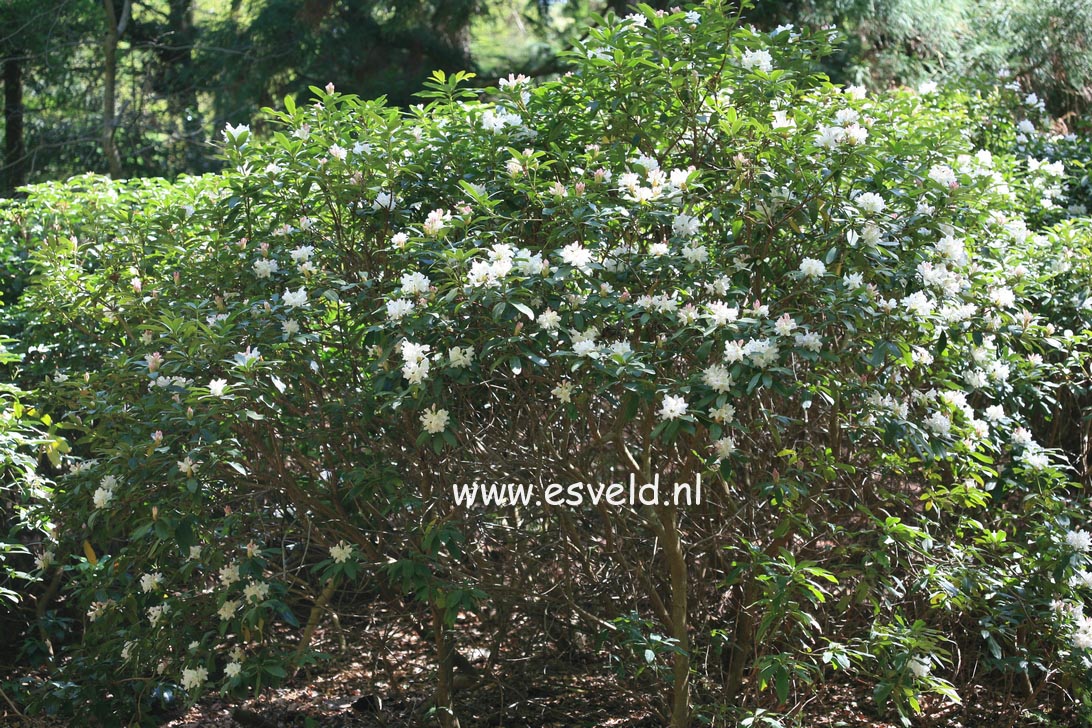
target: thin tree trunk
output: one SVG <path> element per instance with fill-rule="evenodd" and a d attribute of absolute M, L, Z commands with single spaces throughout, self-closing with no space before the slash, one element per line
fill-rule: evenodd
<path fill-rule="evenodd" d="M 672 634 L 679 652 L 674 654 L 671 721 L 671 728 L 687 728 L 690 724 L 690 703 L 689 684 L 690 662 L 688 628 L 688 574 L 687 563 L 678 528 L 677 506 L 669 505 L 660 512 L 664 553 L 668 564 L 671 589 L 671 601 L 670 606 Z"/>
<path fill-rule="evenodd" d="M 26 181 L 26 155 L 24 133 L 24 119 L 22 62 L 19 58 L 10 57 L 3 60 L 5 143 L 4 170 L 2 177 L 2 194 L 10 195 Z"/>
<path fill-rule="evenodd" d="M 460 723 L 454 712 L 453 699 L 454 651 L 444 618 L 444 609 L 434 604 L 432 608 L 434 638 L 436 643 L 438 666 L 438 674 L 434 705 L 441 728 L 460 728 Z"/>
<path fill-rule="evenodd" d="M 113 0 L 102 0 L 107 22 L 107 31 L 104 40 L 104 89 L 102 141 L 104 154 L 110 171 L 110 176 L 116 179 L 123 177 L 122 161 L 115 140 L 117 126 L 116 113 L 117 54 L 119 39 L 127 26 L 131 10 L 131 0 L 124 0 L 121 12 L 119 16 Z"/>

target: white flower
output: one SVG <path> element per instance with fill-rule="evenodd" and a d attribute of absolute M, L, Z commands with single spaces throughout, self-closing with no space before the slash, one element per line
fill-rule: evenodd
<path fill-rule="evenodd" d="M 989 296 L 991 303 L 1000 308 L 1007 308 L 1015 305 L 1015 295 L 1012 290 L 1004 287 L 998 287 L 991 290 Z"/>
<path fill-rule="evenodd" d="M 400 282 L 403 295 L 410 296 L 425 294 L 429 291 L 431 283 L 430 279 L 426 276 L 418 272 L 402 274 Z"/>
<path fill-rule="evenodd" d="M 404 362 L 402 369 L 403 375 L 411 384 L 420 384 L 429 376 L 430 362 L 427 356 L 431 347 L 427 345 L 420 345 L 404 340 L 401 345 L 401 351 Z"/>
<path fill-rule="evenodd" d="M 228 383 L 226 379 L 212 379 L 208 385 L 209 391 L 211 396 L 220 397 L 225 397 L 225 388 Z"/>
<path fill-rule="evenodd" d="M 580 356 L 586 356 L 593 359 L 599 357 L 598 346 L 594 339 L 581 339 L 573 342 L 573 352 Z"/>
<path fill-rule="evenodd" d="M 143 592 L 148 593 L 154 591 L 159 586 L 162 581 L 163 577 L 160 572 L 154 572 L 156 573 L 144 574 L 140 580 L 140 585 Z"/>
<path fill-rule="evenodd" d="M 885 208 L 886 204 L 883 198 L 878 194 L 871 192 L 865 192 L 858 195 L 854 200 L 858 208 L 864 212 L 876 214 L 882 212 Z"/>
<path fill-rule="evenodd" d="M 608 348 L 612 354 L 624 357 L 632 353 L 632 345 L 627 341 L 623 340 L 619 340 L 611 343 Z"/>
<path fill-rule="evenodd" d="M 660 418 L 666 420 L 675 419 L 686 414 L 688 407 L 686 400 L 682 396 L 669 395 L 665 395 L 659 414 Z"/>
<path fill-rule="evenodd" d="M 677 214 L 672 223 L 672 231 L 676 236 L 684 238 L 690 238 L 697 234 L 700 229 L 700 221 L 697 217 L 686 214 Z"/>
<path fill-rule="evenodd" d="M 1089 552 L 1092 547 L 1092 534 L 1083 530 L 1073 530 L 1066 533 L 1065 540 L 1066 544 L 1075 551 L 1083 553 Z"/>
<path fill-rule="evenodd" d="M 733 437 L 727 436 L 717 440 L 713 443 L 712 448 L 718 460 L 727 458 L 737 451 L 737 447 Z"/>
<path fill-rule="evenodd" d="M 286 289 L 282 297 L 284 305 L 290 308 L 297 308 L 307 305 L 308 301 L 308 295 L 306 289 L 302 286 L 295 292 Z"/>
<path fill-rule="evenodd" d="M 985 408 L 984 413 L 986 420 L 992 423 L 1002 422 L 1006 417 L 1003 407 L 1000 405 L 992 405 Z"/>
<path fill-rule="evenodd" d="M 947 165 L 941 164 L 936 164 L 931 167 L 927 177 L 945 187 L 954 187 L 957 183 L 957 178 L 954 170 Z"/>
<path fill-rule="evenodd" d="M 226 677 L 230 679 L 238 676 L 241 671 L 241 663 L 234 661 L 227 663 L 224 669 L 225 678 Z"/>
<path fill-rule="evenodd" d="M 858 146 L 864 143 L 868 136 L 868 130 L 857 124 L 852 124 L 841 130 L 840 142 L 849 146 Z"/>
<path fill-rule="evenodd" d="M 464 347 L 455 346 L 450 349 L 448 355 L 450 366 L 453 368 L 465 368 L 471 365 L 474 354 L 473 347 L 468 346 Z"/>
<path fill-rule="evenodd" d="M 696 323 L 700 316 L 698 309 L 692 304 L 689 303 L 679 309 L 676 314 L 679 322 L 684 327 Z"/>
<path fill-rule="evenodd" d="M 773 113 L 773 119 L 770 126 L 774 129 L 788 129 L 795 128 L 796 123 L 794 118 L 789 117 L 788 112 L 784 110 L 780 110 Z"/>
<path fill-rule="evenodd" d="M 1079 570 L 1069 580 L 1069 585 L 1076 587 L 1082 586 L 1086 588 L 1092 589 L 1092 572 L 1085 570 Z M 1092 622 L 1089 622 L 1090 626 L 1092 626 Z"/>
<path fill-rule="evenodd" d="M 408 235 L 402 231 L 392 236 L 390 241 L 392 246 L 398 249 L 404 248 L 408 240 Z"/>
<path fill-rule="evenodd" d="M 935 303 L 922 291 L 917 291 L 905 297 L 901 303 L 908 313 L 918 317 L 926 317 L 934 311 L 935 307 Z"/>
<path fill-rule="evenodd" d="M 969 369 L 964 373 L 963 378 L 969 388 L 980 389 L 988 385 L 988 379 L 985 373 L 978 369 Z"/>
<path fill-rule="evenodd" d="M 801 274 L 806 277 L 813 278 L 820 277 L 824 275 L 826 271 L 826 266 L 822 261 L 812 258 L 804 258 L 800 265 L 799 269 Z"/>
<path fill-rule="evenodd" d="M 434 236 L 440 233 L 452 219 L 452 213 L 446 210 L 440 209 L 436 209 L 429 213 L 423 225 L 423 232 L 429 236 Z"/>
<path fill-rule="evenodd" d="M 308 261 L 314 252 L 314 247 L 309 245 L 305 245 L 296 248 L 289 252 L 293 262 L 299 264 Z"/>
<path fill-rule="evenodd" d="M 414 310 L 415 306 L 413 302 L 405 298 L 401 298 L 386 302 L 387 318 L 394 323 L 399 321 Z"/>
<path fill-rule="evenodd" d="M 261 581 L 253 580 L 244 588 L 244 598 L 249 601 L 255 602 L 259 602 L 263 600 L 268 596 L 270 589 L 269 584 Z"/>
<path fill-rule="evenodd" d="M 697 245 L 688 245 L 682 249 L 682 257 L 688 262 L 693 264 L 706 263 L 709 259 L 709 253 L 705 246 Z"/>
<path fill-rule="evenodd" d="M 300 331 L 300 325 L 295 319 L 289 319 L 282 322 L 281 326 L 283 333 L 287 336 L 292 336 L 296 334 Z"/>
<path fill-rule="evenodd" d="M 177 462 L 177 466 L 179 471 L 184 474 L 190 476 L 194 475 L 196 463 L 187 455 L 183 460 Z"/>
<path fill-rule="evenodd" d="M 329 548 L 329 554 L 335 563 L 340 564 L 344 563 L 352 556 L 352 546 L 347 544 L 346 545 L 343 541 Z"/>
<path fill-rule="evenodd" d="M 775 330 L 778 335 L 783 336 L 788 336 L 793 333 L 797 325 L 795 321 L 790 315 L 786 313 L 779 317 L 775 323 Z"/>
<path fill-rule="evenodd" d="M 1088 623 L 1082 623 L 1073 636 L 1073 644 L 1076 649 L 1092 649 L 1092 622 Z"/>
<path fill-rule="evenodd" d="M 649 245 L 649 254 L 655 257 L 667 255 L 669 252 L 669 246 L 663 242 L 659 242 Z"/>
<path fill-rule="evenodd" d="M 262 258 L 254 261 L 252 268 L 259 279 L 267 279 L 280 268 L 276 259 L 266 259 Z"/>
<path fill-rule="evenodd" d="M 573 383 L 566 381 L 560 383 L 551 390 L 551 394 L 562 402 L 567 403 L 571 402 L 571 397 L 573 390 Z"/>
<path fill-rule="evenodd" d="M 104 508 L 110 501 L 113 497 L 113 491 L 107 488 L 99 487 L 93 494 L 93 503 L 96 508 Z"/>
<path fill-rule="evenodd" d="M 561 250 L 561 259 L 567 264 L 574 267 L 585 267 L 590 263 L 592 256 L 591 251 L 579 243 L 574 242 L 567 245 Z"/>
<path fill-rule="evenodd" d="M 234 600 L 226 600 L 217 612 L 221 620 L 226 621 L 230 620 L 233 616 L 238 607 L 239 603 Z"/>
<path fill-rule="evenodd" d="M 219 571 L 219 578 L 222 585 L 226 588 L 239 581 L 240 577 L 239 568 L 237 564 L 230 564 L 222 567 Z"/>
<path fill-rule="evenodd" d="M 920 83 L 917 90 L 919 95 L 929 95 L 936 92 L 938 86 L 936 82 L 930 81 Z"/>
<path fill-rule="evenodd" d="M 525 85 L 530 82 L 530 78 L 522 74 L 509 74 L 508 78 L 503 78 L 499 79 L 499 87 L 502 89 L 510 87 L 517 87 Z"/>
<path fill-rule="evenodd" d="M 234 126 L 229 123 L 225 127 L 223 131 L 223 135 L 226 141 L 236 144 L 240 144 L 240 138 L 245 142 L 245 135 L 249 133 L 249 126 L 244 124 Z"/>
<path fill-rule="evenodd" d="M 838 125 L 845 126 L 859 122 L 860 115 L 857 110 L 850 108 L 844 108 L 838 110 L 835 115 L 835 120 Z"/>
<path fill-rule="evenodd" d="M 202 667 L 198 667 L 193 669 L 183 669 L 182 673 L 181 684 L 184 690 L 191 690 L 199 687 L 204 684 L 208 676 L 208 672 L 206 668 Z"/>
<path fill-rule="evenodd" d="M 820 351 L 822 347 L 822 339 L 820 335 L 814 332 L 807 332 L 803 333 L 798 333 L 794 335 L 794 341 L 795 345 L 801 348 L 816 352 Z"/>
<path fill-rule="evenodd" d="M 1011 435 L 1011 440 L 1013 445 L 1019 447 L 1031 447 L 1035 445 L 1033 437 L 1030 431 L 1023 427 L 1016 427 Z"/>
<path fill-rule="evenodd" d="M 426 432 L 433 434 L 437 434 L 444 431 L 448 424 L 449 420 L 449 412 L 445 409 L 437 409 L 434 405 L 420 416 L 420 420 Z"/>
<path fill-rule="evenodd" d="M 702 380 L 704 384 L 719 393 L 725 393 L 729 392 L 734 382 L 733 378 L 725 366 L 718 364 L 714 364 L 703 370 Z"/>
<path fill-rule="evenodd" d="M 772 58 L 769 52 L 765 50 L 745 50 L 742 55 L 741 64 L 744 68 L 751 69 L 756 69 L 768 73 L 772 70 Z"/>
<path fill-rule="evenodd" d="M 555 311 L 549 308 L 547 308 L 536 317 L 536 321 L 540 327 L 546 330 L 554 330 L 559 327 L 560 319 L 560 315 Z"/>
<path fill-rule="evenodd" d="M 709 416 L 715 421 L 722 424 L 733 420 L 735 416 L 735 407 L 727 402 L 719 407 L 709 411 Z"/>
<path fill-rule="evenodd" d="M 835 126 L 819 126 L 816 133 L 815 142 L 816 146 L 827 149 L 835 148 L 844 138 L 844 131 L 841 127 Z"/>
<path fill-rule="evenodd" d="M 926 419 L 924 423 L 927 428 L 934 433 L 940 436 L 944 436 L 948 435 L 951 429 L 951 420 L 943 413 L 938 411 L 933 413 L 930 417 Z"/>
<path fill-rule="evenodd" d="M 694 166 L 684 169 L 680 168 L 672 169 L 669 174 L 669 186 L 682 190 L 687 189 L 689 177 L 695 170 Z"/>
<path fill-rule="evenodd" d="M 745 343 L 741 341 L 728 341 L 725 345 L 724 358 L 728 363 L 732 363 L 742 361 L 746 354 L 745 347 Z"/>
<path fill-rule="evenodd" d="M 914 675 L 918 678 L 925 678 L 931 671 L 931 659 L 926 656 L 916 655 L 908 661 L 907 666 Z"/>
<path fill-rule="evenodd" d="M 966 246 L 964 240 L 949 235 L 944 237 L 934 246 L 938 254 L 959 265 L 966 263 L 967 259 Z"/>
<path fill-rule="evenodd" d="M 776 364 L 779 356 L 779 347 L 769 338 L 750 340 L 744 347 L 744 354 L 750 359 L 752 364 L 757 367 L 764 368 Z"/>
<path fill-rule="evenodd" d="M 373 203 L 373 208 L 377 210 L 389 210 L 394 209 L 396 202 L 395 195 L 385 191 L 379 191 Z"/>
<path fill-rule="evenodd" d="M 738 320 L 739 314 L 738 308 L 732 308 L 723 302 L 715 301 L 708 305 L 708 312 L 705 316 L 708 321 L 714 326 L 720 327 L 729 324 Z"/>
<path fill-rule="evenodd" d="M 1046 452 L 1036 445 L 1025 449 L 1021 454 L 1019 459 L 1024 466 L 1034 470 L 1041 470 L 1050 466 L 1050 459 Z"/>

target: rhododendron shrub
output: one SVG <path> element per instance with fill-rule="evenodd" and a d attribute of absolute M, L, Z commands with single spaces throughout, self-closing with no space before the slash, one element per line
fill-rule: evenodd
<path fill-rule="evenodd" d="M 314 103 L 270 113 L 271 136 L 229 125 L 223 140 L 229 171 L 169 185 L 85 179 L 32 189 L 18 223 L 36 243 L 37 283 L 24 297 L 28 335 L 56 342 L 35 356 L 49 403 L 80 438 L 55 504 L 71 597 L 86 610 L 82 639 L 63 655 L 73 701 L 93 711 L 104 689 L 138 715 L 164 682 L 189 692 L 259 689 L 311 657 L 308 640 L 341 589 L 366 589 L 383 601 L 402 599 L 404 618 L 435 643 L 437 688 L 431 704 L 444 726 L 458 720 L 453 674 L 474 634 L 503 638 L 547 621 L 559 642 L 596 634 L 672 726 L 793 704 L 840 669 L 874 681 L 876 703 L 908 719 L 926 691 L 959 699 L 955 688 L 997 671 L 1038 683 L 1079 678 L 1092 638 L 1081 600 L 1092 586 L 1082 512 L 1059 437 L 1049 437 L 1053 404 L 1087 368 L 1084 306 L 1050 303 L 1088 269 L 1086 229 L 1073 222 L 1045 232 L 1027 226 L 1023 190 L 1054 187 L 1064 170 L 974 148 L 960 131 L 961 115 L 909 91 L 876 96 L 832 86 L 811 70 L 831 39 L 790 28 L 758 35 L 713 3 L 675 14 L 649 11 L 607 21 L 569 55 L 572 72 L 544 84 L 513 76 L 482 92 L 467 74 L 433 76 L 419 106 L 404 111 L 316 87 Z M 453 486 L 470 483 L 629 483 L 701 483 L 701 502 L 629 504 L 456 503 Z"/>

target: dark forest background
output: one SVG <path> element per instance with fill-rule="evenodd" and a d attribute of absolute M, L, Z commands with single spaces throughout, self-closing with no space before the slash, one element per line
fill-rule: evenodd
<path fill-rule="evenodd" d="M 0 168 L 0 194 L 11 196 L 20 185 L 92 171 L 123 177 L 203 173 L 218 165 L 213 140 L 226 123 L 251 123 L 261 131 L 260 108 L 282 106 L 286 94 L 306 100 L 309 86 L 333 83 L 342 91 L 405 106 L 433 69 L 474 71 L 482 85 L 514 71 L 540 77 L 565 71 L 556 54 L 602 12 L 630 13 L 632 2 L 619 0 L 0 0 L 0 59 L 3 81 L 3 156 Z M 845 36 L 839 53 L 824 69 L 834 81 L 880 87 L 957 80 L 963 84 L 1006 78 L 1036 90 L 1067 131 L 1076 126 L 1090 99 L 1092 0 L 768 0 L 744 9 L 745 21 L 767 30 L 782 24 L 838 27 Z M 678 2 L 651 2 L 666 9 Z"/>

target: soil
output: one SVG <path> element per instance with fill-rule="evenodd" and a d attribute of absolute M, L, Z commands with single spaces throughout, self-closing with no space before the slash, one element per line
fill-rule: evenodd
<path fill-rule="evenodd" d="M 164 723 L 165 728 L 415 728 L 439 725 L 428 709 L 435 678 L 430 646 L 413 633 L 389 626 L 397 620 L 352 617 L 318 632 L 314 646 L 327 658 L 290 678 L 282 687 L 266 690 L 257 698 L 235 701 L 211 694 Z M 463 647 L 463 653 L 479 670 L 479 677 L 456 694 L 455 706 L 463 728 L 650 728 L 665 725 L 654 696 L 641 689 L 646 680 L 612 673 L 608 655 L 589 646 L 560 653 L 555 644 L 520 642 L 516 629 L 490 665 L 488 651 Z M 1075 728 L 1087 726 L 1071 708 L 1057 709 L 1044 704 L 1025 707 L 1023 697 L 1006 699 L 982 686 L 963 693 L 963 704 L 953 704 L 938 696 L 924 696 L 923 713 L 912 721 L 913 728 Z M 822 683 L 797 705 L 781 708 L 781 723 L 757 721 L 753 725 L 775 728 L 903 728 L 895 716 L 878 714 L 871 697 L 871 686 L 866 680 Z M 0 727 L 56 728 L 64 722 L 20 718 L 0 700 Z M 693 725 L 731 726 L 725 719 L 708 718 Z"/>

